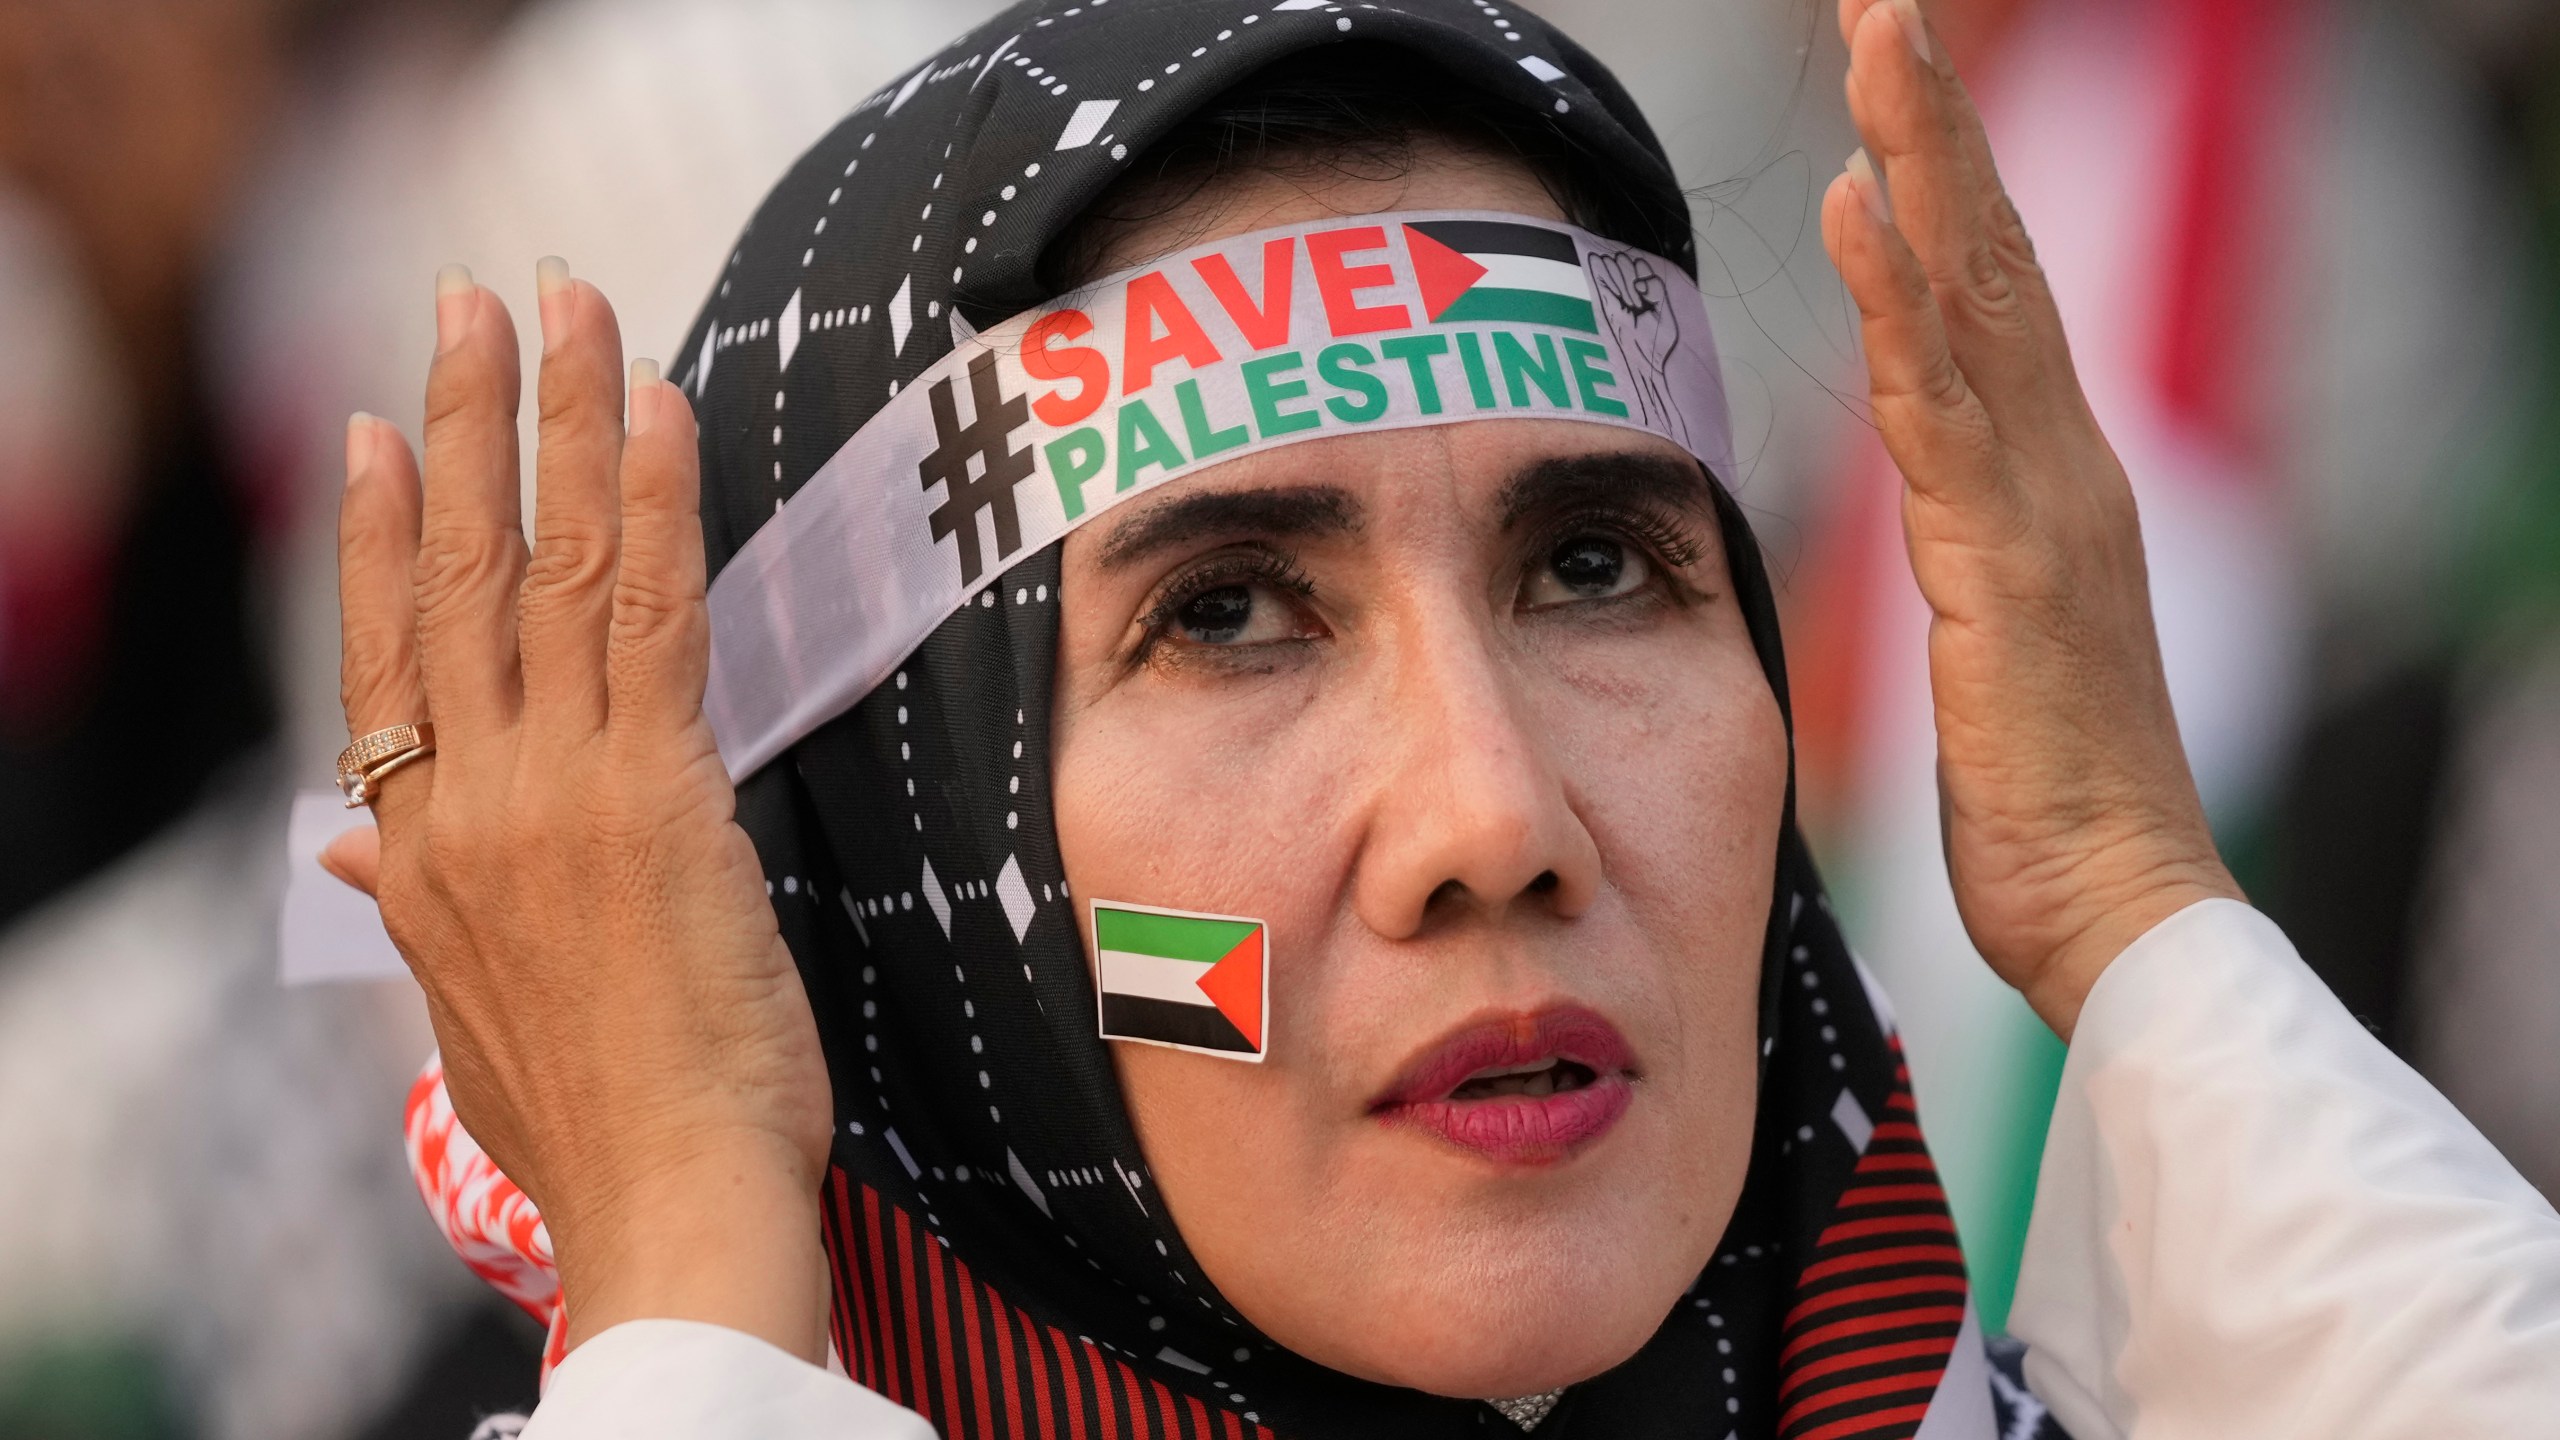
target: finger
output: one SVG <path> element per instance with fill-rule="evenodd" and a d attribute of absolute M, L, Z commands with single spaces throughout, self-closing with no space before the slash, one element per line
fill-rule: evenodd
<path fill-rule="evenodd" d="M 514 327 L 502 302 L 457 266 L 449 266 L 437 280 L 438 346 L 428 380 L 422 520 L 415 578 L 421 666 L 441 739 L 447 745 L 512 724 L 519 702 L 516 600 L 526 559 L 520 517 L 516 414 L 520 382 Z"/>
<path fill-rule="evenodd" d="M 699 459 L 694 418 L 682 390 L 659 379 L 655 362 L 641 359 L 631 365 L 631 414 L 621 473 L 623 543 L 615 585 L 608 671 L 614 725 L 663 732 L 691 725 L 701 711 L 708 666 L 709 624 L 704 602 L 706 561 L 699 509 Z"/>
<path fill-rule="evenodd" d="M 318 862 L 327 873 L 366 895 L 377 897 L 380 862 L 380 833 L 374 826 L 360 826 L 337 835 L 319 852 Z"/>
<path fill-rule="evenodd" d="M 2017 516 L 1991 420 L 1952 355 L 1935 296 L 1919 263 L 1889 220 L 1883 194 L 1861 153 L 1827 191 L 1822 216 L 1825 245 L 1858 307 L 1876 422 L 1889 451 L 1916 496 L 1948 506 L 1990 528 L 2013 525 Z"/>
<path fill-rule="evenodd" d="M 1844 45 L 1854 53 L 1856 32 L 1870 9 L 1885 9 L 1894 23 L 1904 28 L 1911 45 L 1925 55 L 1931 51 L 1931 40 L 1924 20 L 1915 3 L 1904 7 L 1893 8 L 1889 0 L 1837 0 L 1835 19 Z"/>
<path fill-rule="evenodd" d="M 420 541 L 421 497 L 419 473 L 405 438 L 388 422 L 360 413 L 350 418 L 347 435 L 347 480 L 340 516 L 339 579 L 342 637 L 341 691 L 351 737 L 400 724 L 430 719 L 420 668 L 412 574 Z M 420 761 L 384 777 L 378 803 L 398 810 L 427 787 Z"/>
<path fill-rule="evenodd" d="M 1839 32 L 1845 45 L 1851 41 L 1859 21 L 1865 13 L 1878 0 L 1838 0 L 1835 17 Z"/>
<path fill-rule="evenodd" d="M 534 542 L 519 604 L 527 728 L 568 736 L 591 735 L 605 719 L 604 651 L 611 610 L 620 525 L 618 469 L 623 448 L 621 342 L 614 314 L 596 286 L 571 279 L 565 262 L 549 256 L 536 268 L 544 347 L 540 370 Z"/>
<path fill-rule="evenodd" d="M 1883 172 L 1898 227 L 1936 292 L 1954 355 L 1998 415 L 2004 402 L 2044 403 L 2045 355 L 2025 300 L 1985 225 L 1997 176 L 1977 171 L 1977 156 L 1987 162 L 1988 146 L 1969 146 L 1960 130 L 1976 122 L 1969 107 L 1956 104 L 1960 90 L 1921 21 L 1914 0 L 1882 0 L 1859 16 L 1850 38 L 1852 60 L 1848 88 L 1852 116 Z"/>
<path fill-rule="evenodd" d="M 2068 348 L 2059 309 L 2021 215 L 2001 180 L 1982 120 L 1968 89 L 1942 68 L 1942 77 L 1948 85 L 1954 130 L 1969 159 L 1982 209 L 1980 222 L 1994 255 L 2019 293 L 2028 323 L 2049 358 L 2068 366 Z"/>

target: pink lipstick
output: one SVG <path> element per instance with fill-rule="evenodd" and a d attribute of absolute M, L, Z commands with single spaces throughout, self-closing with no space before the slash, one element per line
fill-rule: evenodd
<path fill-rule="evenodd" d="M 1420 1129 L 1500 1163 L 1530 1166 L 1556 1163 L 1606 1133 L 1622 1118 L 1632 1098 L 1634 1053 L 1616 1026 L 1580 1005 L 1527 1013 L 1495 1014 L 1465 1025 L 1420 1052 L 1370 1109 L 1379 1120 Z"/>

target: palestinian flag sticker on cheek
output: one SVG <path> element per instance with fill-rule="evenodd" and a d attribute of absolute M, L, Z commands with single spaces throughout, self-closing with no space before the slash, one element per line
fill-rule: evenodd
<path fill-rule="evenodd" d="M 1093 953 L 1102 1038 L 1150 1043 L 1255 1063 L 1263 1060 L 1268 1040 L 1268 972 L 1265 924 L 1253 919 L 1165 909 L 1113 901 L 1093 902 Z"/>

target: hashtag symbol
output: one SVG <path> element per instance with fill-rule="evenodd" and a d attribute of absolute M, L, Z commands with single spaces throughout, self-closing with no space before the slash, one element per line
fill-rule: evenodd
<path fill-rule="evenodd" d="M 968 365 L 974 417 L 965 428 L 958 421 L 952 382 L 945 378 L 930 386 L 929 397 L 938 447 L 919 464 L 920 481 L 927 490 L 938 482 L 946 486 L 946 497 L 930 514 L 931 535 L 936 542 L 948 535 L 957 537 L 964 583 L 975 583 L 982 570 L 976 514 L 981 509 L 993 510 L 999 562 L 1011 557 L 1023 544 L 1011 487 L 1034 474 L 1035 463 L 1031 449 L 1007 450 L 1010 434 L 1028 421 L 1026 396 L 1003 397 L 992 353 L 980 353 Z M 968 472 L 970 459 L 980 460 L 982 473 L 973 479 Z"/>

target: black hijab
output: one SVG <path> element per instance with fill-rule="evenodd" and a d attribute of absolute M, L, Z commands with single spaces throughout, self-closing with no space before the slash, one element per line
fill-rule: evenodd
<path fill-rule="evenodd" d="M 1027 556 L 937 630 L 886 684 L 740 785 L 740 816 L 757 843 L 827 1048 L 838 1122 L 824 1211 L 835 1298 L 833 1343 L 848 1373 L 957 1437 L 1421 1437 L 1518 1433 L 1493 1407 L 1360 1381 L 1277 1348 L 1232 1311 L 1195 1264 L 1159 1200 L 1096 1027 L 1094 995 L 1050 817 L 1048 747 L 1060 566 L 1054 546 Z M 951 350 L 957 326 L 984 327 L 1047 298 L 1042 255 L 1148 147 L 1222 92 L 1272 63 L 1349 41 L 1385 46 L 1544 126 L 1608 184 L 1610 237 L 1696 269 L 1686 203 L 1649 128 L 1612 77 L 1580 47 L 1506 1 L 1039 0 L 1006 12 L 865 102 L 789 171 L 754 217 L 684 348 L 677 375 L 702 414 L 705 525 L 716 569 L 894 393 Z M 1842 940 L 1793 821 L 1791 787 L 1764 952 L 1762 1079 L 1749 1179 L 1718 1254 L 1634 1358 L 1570 1389 L 1534 1433 L 1552 1437 L 1907 1437 L 1915 1434 L 1960 1336 L 1967 1296 L 1953 1226 L 1919 1133 L 1901 1055 Z M 1718 492 L 1736 594 L 1782 710 L 1787 694 L 1771 588 L 1741 513 Z"/>

